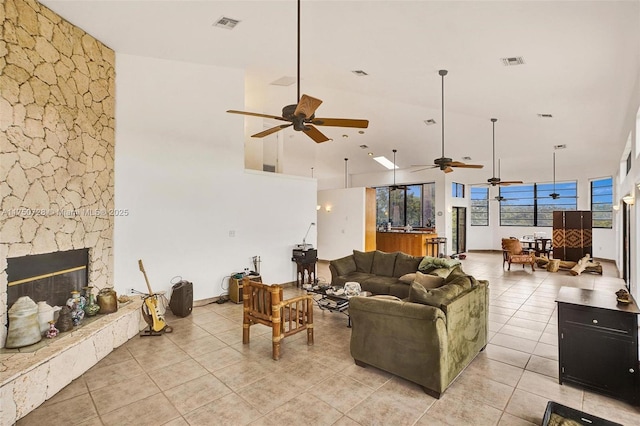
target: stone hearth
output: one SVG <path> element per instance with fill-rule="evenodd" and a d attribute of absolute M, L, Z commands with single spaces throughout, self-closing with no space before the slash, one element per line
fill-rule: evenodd
<path fill-rule="evenodd" d="M 101 316 L 93 322 L 78 329 L 62 334 L 53 340 L 49 345 L 31 353 L 0 353 L 0 398 L 2 405 L 0 412 L 0 424 L 5 425 L 13 424 L 18 420 L 40 405 L 90 368 L 116 348 L 135 336 L 147 325 L 140 314 L 141 299 L 135 297 L 133 301 L 112 314 Z"/>

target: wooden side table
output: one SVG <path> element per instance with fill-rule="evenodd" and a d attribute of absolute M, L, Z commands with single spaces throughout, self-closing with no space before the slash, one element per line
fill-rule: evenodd
<path fill-rule="evenodd" d="M 229 299 L 233 302 L 237 304 L 243 303 L 243 277 L 235 278 L 233 273 L 229 279 Z M 253 281 L 262 282 L 262 279 L 260 275 L 250 275 L 249 278 Z"/>
<path fill-rule="evenodd" d="M 297 269 L 296 280 L 296 286 L 301 288 L 301 285 L 305 283 L 305 275 L 308 279 L 307 283 L 314 284 L 316 277 L 316 259 L 309 261 L 296 260 Z"/>

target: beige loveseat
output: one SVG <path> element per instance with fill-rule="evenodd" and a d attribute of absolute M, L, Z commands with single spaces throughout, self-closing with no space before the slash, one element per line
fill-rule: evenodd
<path fill-rule="evenodd" d="M 489 296 L 488 282 L 466 275 L 460 266 L 455 266 L 439 288 L 427 288 L 417 282 L 410 283 L 408 297 L 404 300 L 391 296 L 355 297 L 350 299 L 349 312 L 352 323 L 350 350 L 357 365 L 364 366 L 370 365 L 418 384 L 429 394 L 438 398 L 453 381 L 487 344 L 487 323 Z"/>

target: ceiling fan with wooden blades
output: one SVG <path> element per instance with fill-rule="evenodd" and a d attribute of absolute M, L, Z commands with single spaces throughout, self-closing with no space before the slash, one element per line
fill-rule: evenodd
<path fill-rule="evenodd" d="M 434 166 L 415 166 L 420 168 L 411 172 L 416 172 L 432 168 L 439 168 L 446 173 L 452 172 L 454 168 L 474 168 L 479 169 L 485 167 L 482 165 L 467 164 L 445 157 L 445 142 L 444 119 L 444 77 L 448 74 L 448 70 L 439 70 L 438 72 L 442 79 L 442 108 L 441 112 L 442 118 L 442 157 L 434 159 Z"/>
<path fill-rule="evenodd" d="M 496 178 L 495 145 L 495 123 L 497 122 L 497 118 L 491 118 L 493 134 L 492 157 L 493 171 L 493 175 L 491 178 L 487 179 L 487 183 L 479 184 L 480 185 L 502 186 L 506 186 L 514 184 L 522 184 L 522 181 L 505 181 L 501 180 L 500 175 L 499 162 L 498 165 L 498 173 Z"/>
<path fill-rule="evenodd" d="M 314 126 L 325 126 L 359 128 L 368 128 L 368 120 L 362 119 L 328 118 L 319 118 L 315 116 L 315 112 L 323 101 L 305 94 L 300 95 L 300 0 L 298 0 L 297 21 L 297 103 L 283 107 L 281 116 L 250 112 L 235 110 L 228 110 L 229 113 L 266 118 L 287 122 L 287 124 L 282 124 L 252 135 L 255 138 L 262 138 L 292 126 L 294 130 L 303 132 L 317 143 L 325 142 L 331 140 Z"/>
<path fill-rule="evenodd" d="M 561 198 L 569 198 L 576 199 L 578 198 L 577 193 L 575 196 L 569 195 L 562 195 L 556 192 L 556 154 L 557 153 L 553 152 L 553 192 L 550 193 L 544 196 L 539 196 L 535 198 L 539 200 L 542 199 L 547 199 L 549 197 L 554 200 Z"/>

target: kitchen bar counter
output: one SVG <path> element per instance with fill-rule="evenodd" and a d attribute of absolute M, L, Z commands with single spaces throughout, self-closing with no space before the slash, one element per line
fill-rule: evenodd
<path fill-rule="evenodd" d="M 416 256 L 431 256 L 438 257 L 433 252 L 432 246 L 425 244 L 427 240 L 438 237 L 437 233 L 433 232 L 415 231 L 378 231 L 376 235 L 376 249 L 385 252 L 394 252 L 399 251 Z"/>

